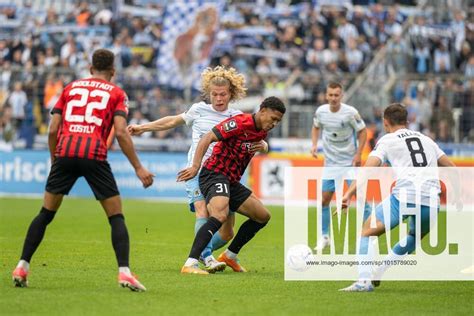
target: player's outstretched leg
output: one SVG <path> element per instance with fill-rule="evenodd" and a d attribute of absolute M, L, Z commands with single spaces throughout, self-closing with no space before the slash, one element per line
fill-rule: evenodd
<path fill-rule="evenodd" d="M 116 195 L 99 201 L 100 202 L 108 217 L 109 223 L 111 227 L 111 235 L 112 243 L 119 269 L 118 278 L 118 282 L 121 287 L 129 288 L 130 290 L 139 292 L 146 291 L 146 288 L 140 283 L 135 275 L 131 273 L 129 266 L 129 257 L 130 247 L 129 236 L 125 221 L 124 215 L 122 213 L 122 207 L 120 195 Z"/>
<path fill-rule="evenodd" d="M 42 207 L 40 213 L 34 218 L 29 227 L 24 243 L 21 259 L 12 274 L 12 278 L 13 282 L 16 287 L 27 287 L 28 285 L 27 277 L 29 272 L 29 263 L 33 255 L 40 244 L 44 236 L 47 226 L 54 218 L 56 211 L 52 211 Z"/>
<path fill-rule="evenodd" d="M 231 211 L 225 223 L 221 227 L 218 232 L 214 234 L 210 242 L 201 254 L 200 260 L 205 266 L 206 272 L 213 273 L 224 270 L 227 265 L 223 262 L 216 260 L 212 254 L 212 251 L 216 250 L 224 246 L 227 242 L 233 238 L 233 228 L 235 221 L 235 215 Z"/>
<path fill-rule="evenodd" d="M 322 206 L 322 234 L 321 239 L 319 239 L 317 244 L 314 250 L 320 252 L 330 245 L 330 240 L 329 236 L 330 232 L 331 214 L 330 207 L 329 205 L 333 195 L 335 189 L 334 185 L 334 181 L 323 180 Z"/>
<path fill-rule="evenodd" d="M 240 263 L 237 256 L 240 251 L 257 233 L 261 229 L 266 226 L 271 216 L 269 212 L 257 198 L 252 194 L 243 202 L 238 212 L 250 218 L 242 224 L 227 250 L 220 255 L 217 260 L 223 262 L 224 262 L 236 272 L 248 272 Z"/>
<path fill-rule="evenodd" d="M 118 282 L 121 287 L 128 288 L 132 291 L 139 292 L 147 291 L 146 290 L 145 286 L 139 282 L 136 276 L 137 275 L 132 274 L 129 268 L 127 267 L 120 267 L 119 269 Z"/>
<path fill-rule="evenodd" d="M 126 287 L 133 291 L 146 291 L 146 289 L 131 272 L 129 268 L 129 237 L 123 214 L 116 214 L 109 217 L 109 221 L 111 228 L 112 242 L 119 267 L 118 282 L 121 287 Z"/>
<path fill-rule="evenodd" d="M 212 256 L 213 246 L 213 239 L 220 239 L 220 235 L 217 231 L 213 236 L 210 242 L 209 242 L 201 253 L 199 260 L 205 266 L 205 270 L 209 273 L 213 273 L 225 270 L 225 264 L 219 262 Z M 197 200 L 193 202 L 193 207 L 196 214 L 196 218 L 194 232 L 196 236 L 201 227 L 208 221 L 208 213 L 206 204 L 204 200 Z"/>
<path fill-rule="evenodd" d="M 220 272 L 225 270 L 226 265 L 216 260 L 212 254 L 213 248 L 213 241 L 214 239 L 218 240 L 222 240 L 218 230 L 213 236 L 211 240 L 204 249 L 201 253 L 199 260 L 205 266 L 205 270 L 210 273 Z M 199 230 L 202 226 L 202 225 L 206 223 L 208 219 L 206 218 L 196 218 L 195 231 L 195 236 Z"/>
<path fill-rule="evenodd" d="M 204 275 L 209 273 L 199 268 L 198 263 L 198 259 L 202 251 L 210 241 L 212 237 L 219 229 L 222 225 L 221 221 L 216 218 L 211 216 L 204 225 L 200 228 L 195 237 L 189 256 L 181 270 L 181 273 L 188 274 L 199 274 Z"/>

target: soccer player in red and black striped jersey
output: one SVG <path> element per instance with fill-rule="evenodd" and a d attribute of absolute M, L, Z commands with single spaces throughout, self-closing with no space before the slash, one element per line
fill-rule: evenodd
<path fill-rule="evenodd" d="M 254 114 L 241 114 L 228 119 L 217 125 L 201 139 L 196 150 L 192 166 L 179 172 L 177 181 L 185 181 L 193 178 L 197 175 L 204 154 L 211 143 L 219 141 L 214 147 L 212 154 L 205 162 L 199 174 L 199 181 L 200 189 L 206 199 L 207 206 L 210 216 L 207 221 L 196 234 L 189 256 L 181 270 L 182 273 L 203 274 L 209 274 L 198 267 L 198 258 L 204 248 L 226 220 L 230 209 L 235 210 L 249 218 L 241 227 L 226 251 L 221 254 L 217 260 L 225 263 L 236 272 L 246 272 L 237 259 L 237 255 L 243 246 L 251 240 L 259 230 L 265 226 L 270 219 L 270 213 L 251 191 L 239 182 L 248 164 L 258 149 L 258 143 L 267 137 L 267 133 L 281 121 L 286 110 L 282 101 L 275 97 L 269 97 L 263 101 L 258 112 Z"/>
<path fill-rule="evenodd" d="M 135 291 L 144 291 L 145 287 L 131 274 L 129 267 L 129 238 L 122 211 L 121 200 L 114 176 L 107 160 L 107 139 L 113 125 L 120 147 L 134 168 L 137 176 L 145 188 L 153 184 L 153 175 L 142 166 L 136 153 L 130 136 L 127 131 L 127 97 L 124 91 L 110 82 L 115 73 L 114 64 L 114 55 L 111 51 L 100 49 L 94 52 L 92 59 L 91 78 L 73 81 L 64 89 L 60 98 L 52 111 L 48 140 L 52 164 L 46 185 L 43 204 L 40 212 L 31 223 L 24 243 L 21 259 L 13 273 L 13 279 L 15 286 L 26 287 L 30 260 L 43 238 L 47 226 L 53 219 L 62 202 L 63 196 L 67 195 L 78 178 L 83 175 L 108 216 L 112 234 L 112 241 L 119 267 L 119 284 Z"/>

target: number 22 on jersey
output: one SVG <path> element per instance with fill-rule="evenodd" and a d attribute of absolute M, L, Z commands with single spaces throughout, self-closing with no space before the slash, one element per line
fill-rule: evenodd
<path fill-rule="evenodd" d="M 75 88 L 70 91 L 68 95 L 79 95 L 81 99 L 72 100 L 67 103 L 66 109 L 65 120 L 72 123 L 83 123 L 94 124 L 97 126 L 101 126 L 104 121 L 100 118 L 93 115 L 93 110 L 102 110 L 106 108 L 111 95 L 105 91 L 96 89 L 89 92 L 89 90 L 82 88 Z M 73 114 L 73 108 L 81 108 L 86 107 L 84 114 Z M 100 101 L 96 102 L 89 102 L 89 97 L 100 97 Z"/>

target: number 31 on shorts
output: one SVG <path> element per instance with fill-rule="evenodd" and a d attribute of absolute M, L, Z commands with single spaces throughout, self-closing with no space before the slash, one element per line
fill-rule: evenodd
<path fill-rule="evenodd" d="M 228 188 L 226 183 L 216 183 L 217 188 L 216 193 L 223 193 L 225 191 L 226 194 L 230 193 L 228 192 Z"/>

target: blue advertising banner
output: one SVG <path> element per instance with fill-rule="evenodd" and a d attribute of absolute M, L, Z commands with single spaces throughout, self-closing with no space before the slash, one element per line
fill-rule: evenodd
<path fill-rule="evenodd" d="M 145 198 L 186 198 L 184 183 L 175 182 L 177 173 L 186 166 L 187 158 L 186 153 L 138 153 L 143 165 L 155 175 L 155 182 L 150 188 L 144 189 L 135 174 L 134 170 L 129 163 L 126 157 L 121 152 L 109 152 L 108 159 L 115 176 L 122 197 Z M 43 194 L 50 167 L 50 157 L 48 151 L 15 151 L 11 152 L 0 152 L 0 194 Z M 80 177 L 69 194 L 73 196 L 80 196 L 93 197 L 92 192 L 84 179 Z"/>

